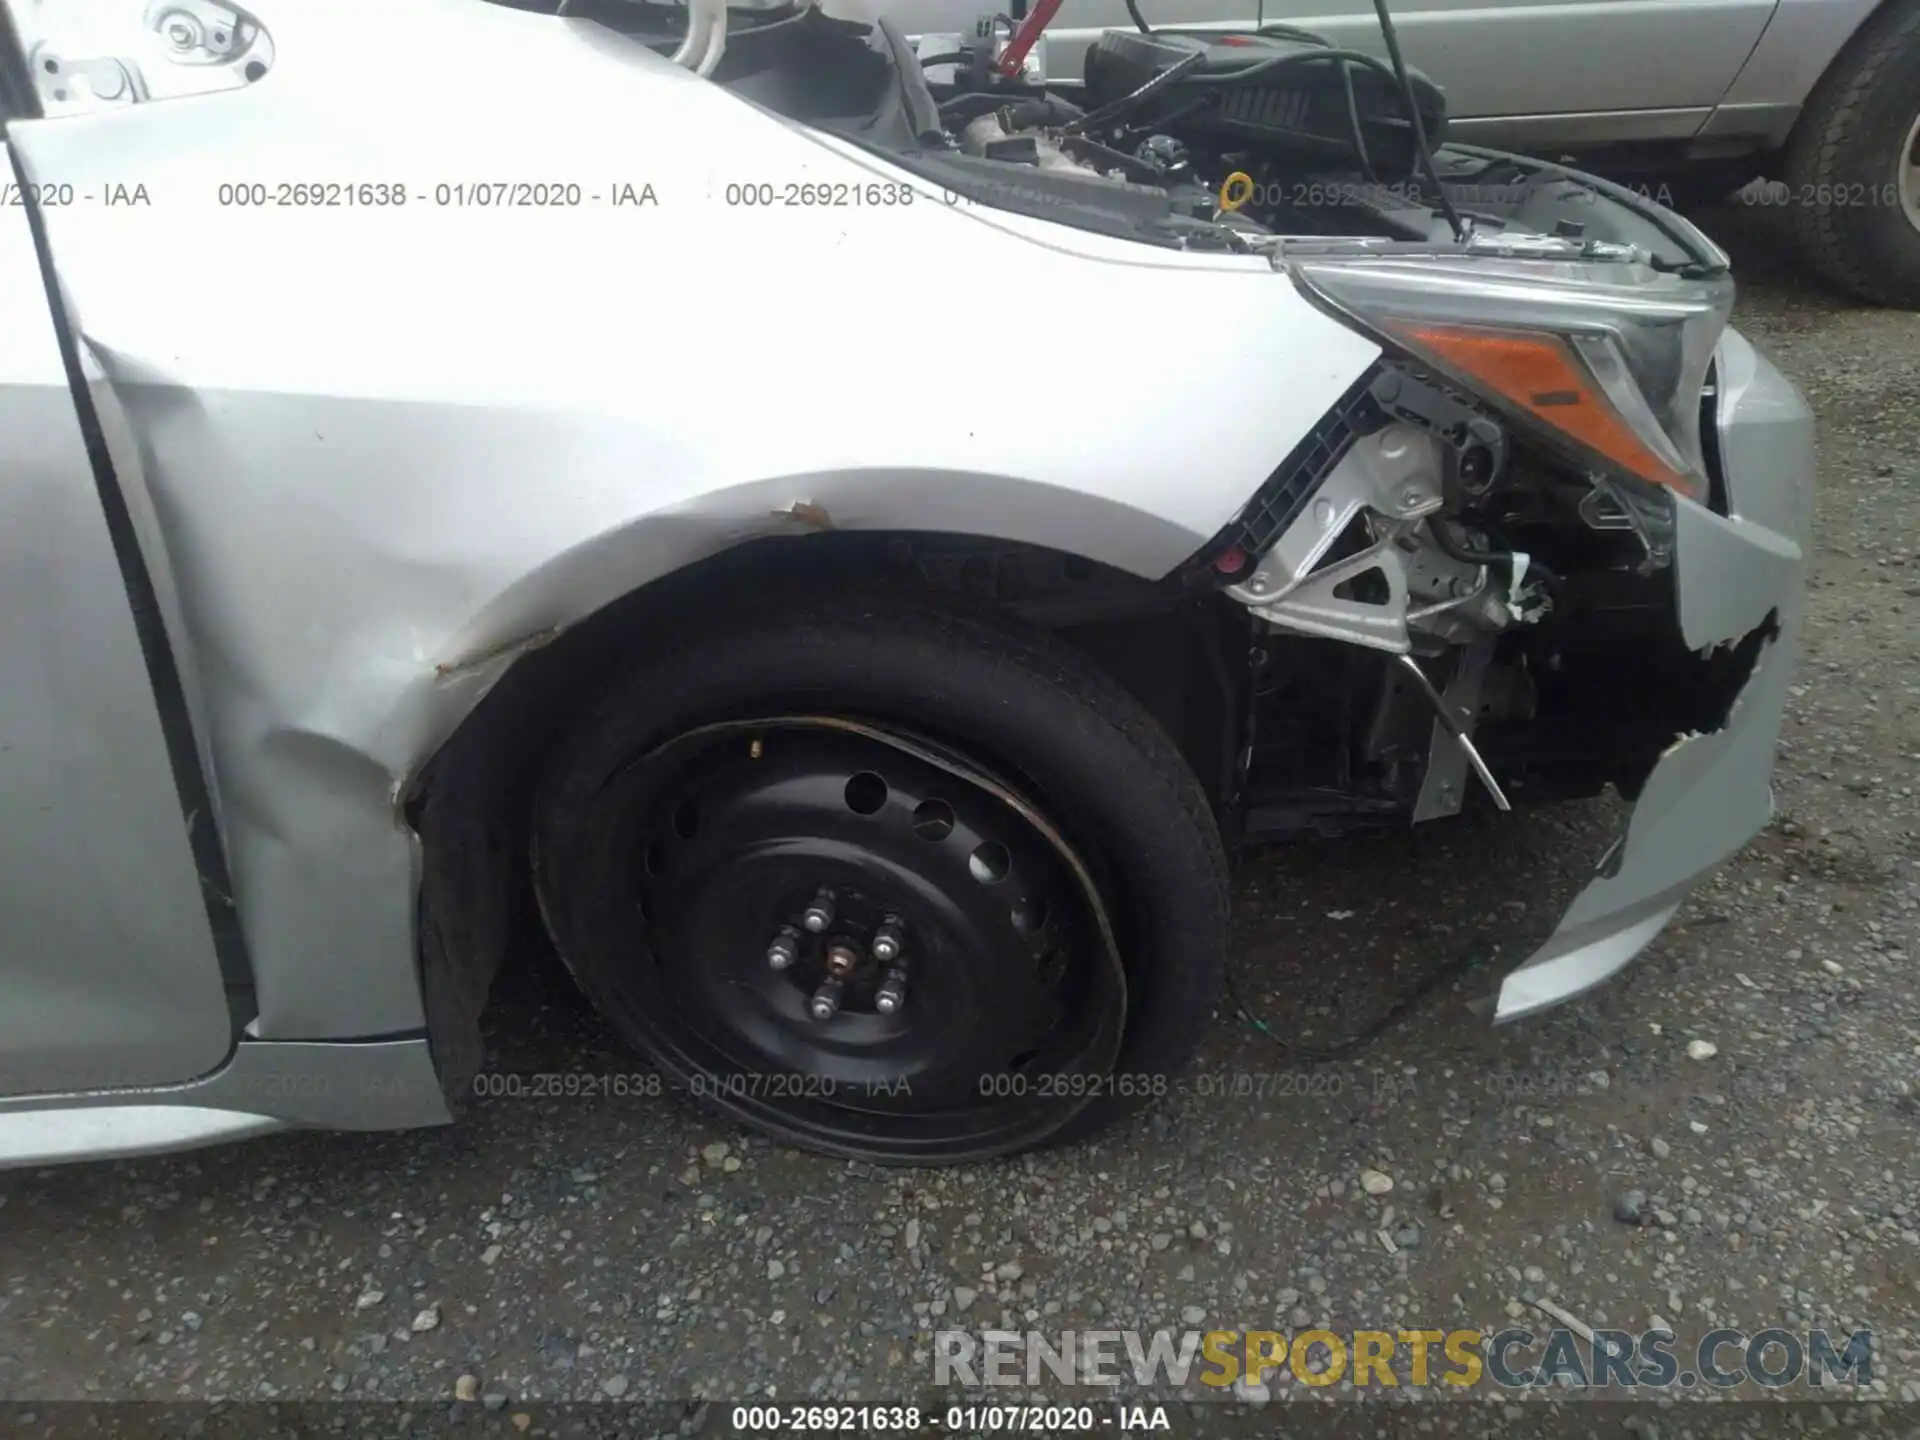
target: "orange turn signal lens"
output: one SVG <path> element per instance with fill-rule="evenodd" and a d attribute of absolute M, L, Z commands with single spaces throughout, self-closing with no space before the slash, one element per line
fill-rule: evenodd
<path fill-rule="evenodd" d="M 1401 322 L 1386 325 L 1395 335 L 1603 458 L 1646 480 L 1693 496 L 1700 487 L 1697 478 L 1676 468 L 1643 440 L 1565 339 L 1549 333 Z"/>

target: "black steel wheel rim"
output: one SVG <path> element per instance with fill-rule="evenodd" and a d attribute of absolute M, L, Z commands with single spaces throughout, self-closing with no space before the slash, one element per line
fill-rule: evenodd
<path fill-rule="evenodd" d="M 966 757 L 930 740 L 855 719 L 792 716 L 705 726 L 656 749 L 616 776 L 610 855 L 625 861 L 631 928 L 617 982 L 622 1020 L 675 1081 L 774 1132 L 815 1148 L 878 1159 L 963 1160 L 1026 1148 L 1060 1129 L 1107 1087 L 1125 1025 L 1126 983 L 1110 921 L 1088 866 L 1033 801 Z M 829 981 L 837 981 L 830 1015 L 815 1011 Z"/>

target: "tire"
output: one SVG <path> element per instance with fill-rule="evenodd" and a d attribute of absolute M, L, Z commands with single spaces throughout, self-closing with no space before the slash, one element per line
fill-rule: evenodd
<path fill-rule="evenodd" d="M 1890 0 L 1862 26 L 1817 85 L 1790 138 L 1784 170 L 1791 221 L 1800 248 L 1814 266 L 1836 286 L 1870 303 L 1902 308 L 1920 307 L 1920 144 L 1920 0 Z"/>
<path fill-rule="evenodd" d="M 1175 746 L 1142 706 L 1078 650 L 994 612 L 909 591 L 772 596 L 764 592 L 649 643 L 599 690 L 545 761 L 532 820 L 534 882 L 552 940 L 587 995 L 623 1038 L 707 1106 L 803 1148 L 891 1163 L 956 1163 L 1078 1138 L 1164 1094 L 1194 1048 L 1221 986 L 1228 894 L 1223 849 L 1204 791 Z M 852 845 L 875 888 L 916 866 L 903 897 L 935 907 L 918 938 L 939 954 L 908 975 L 901 1034 L 920 1023 L 936 1036 L 911 1054 L 934 1073 L 947 1110 L 918 1094 L 881 1100 L 847 1087 L 869 1052 L 798 1023 L 762 951 L 773 920 L 792 916 L 813 882 L 803 864 L 839 865 Z M 1021 914 L 955 868 L 951 842 L 999 826 L 1019 874 L 1091 878 L 1118 945 L 1097 946 L 1099 909 L 1070 880 L 1052 886 L 1036 930 L 1062 976 L 1056 992 L 1031 979 L 1012 936 L 952 914 Z M 966 1013 L 993 1037 L 1044 1027 L 1035 1055 L 1066 1053 L 1071 1037 L 1105 1023 L 1111 1069 L 1070 1083 L 1030 1074 L 1020 1094 L 989 1101 L 954 1098 L 972 1037 L 944 1034 Z M 985 788 L 954 779 L 962 771 L 1001 785 L 1043 815 L 1067 850 L 1054 849 Z M 929 785 L 951 800 L 940 844 L 916 847 L 899 826 L 920 827 Z M 781 805 L 855 806 L 855 780 L 872 781 L 880 798 L 869 819 L 827 810 L 766 820 Z M 1037 1086 L 1059 1090 L 1033 1119 L 973 1123 L 971 1106 L 995 1115 L 1038 1104 Z M 762 727 L 766 717 L 839 717 L 868 731 L 845 735 L 801 719 Z M 1028 992 L 1063 996 L 1045 1029 Z M 884 1023 L 878 1014 L 834 1015 L 864 1036 Z M 872 1042 L 882 1067 L 890 1061 L 897 1037 Z M 860 904 L 865 878 L 832 893 Z M 963 933 L 988 940 L 968 948 L 938 937 Z M 981 1070 L 978 1091 L 1014 1083 Z M 1110 987 L 1115 961 L 1126 975 L 1123 1000 Z M 789 926 L 801 947 L 828 943 Z M 923 987 L 944 997 L 915 1012 Z M 848 943 L 863 956 L 877 930 Z M 944 1071 L 928 1055 L 955 1057 Z"/>

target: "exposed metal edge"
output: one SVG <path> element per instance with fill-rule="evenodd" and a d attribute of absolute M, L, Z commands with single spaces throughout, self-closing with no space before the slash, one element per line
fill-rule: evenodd
<path fill-rule="evenodd" d="M 195 735 L 181 673 L 166 630 L 155 584 L 126 499 L 113 467 L 103 429 L 80 358 L 78 343 L 63 300 L 43 217 L 35 204 L 24 207 L 76 419 L 95 479 L 98 499 L 123 581 L 137 639 L 143 655 L 226 994 L 232 1033 L 237 1038 L 257 1012 L 253 973 L 234 902 L 231 874 Z M 32 193 L 20 156 L 9 148 L 9 160 L 22 193 Z"/>

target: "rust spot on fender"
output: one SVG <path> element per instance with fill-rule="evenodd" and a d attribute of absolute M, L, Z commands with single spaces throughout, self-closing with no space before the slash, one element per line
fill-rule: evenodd
<path fill-rule="evenodd" d="M 558 638 L 565 630 L 566 626 L 554 626 L 530 635 L 501 642 L 462 659 L 441 663 L 435 667 L 436 681 L 448 681 L 487 668 L 504 659 L 513 658 L 543 647 Z"/>
<path fill-rule="evenodd" d="M 813 500 L 795 501 L 788 509 L 770 512 L 775 519 L 796 520 L 808 528 L 818 530 L 829 530 L 834 528 L 834 523 L 826 507 Z"/>

